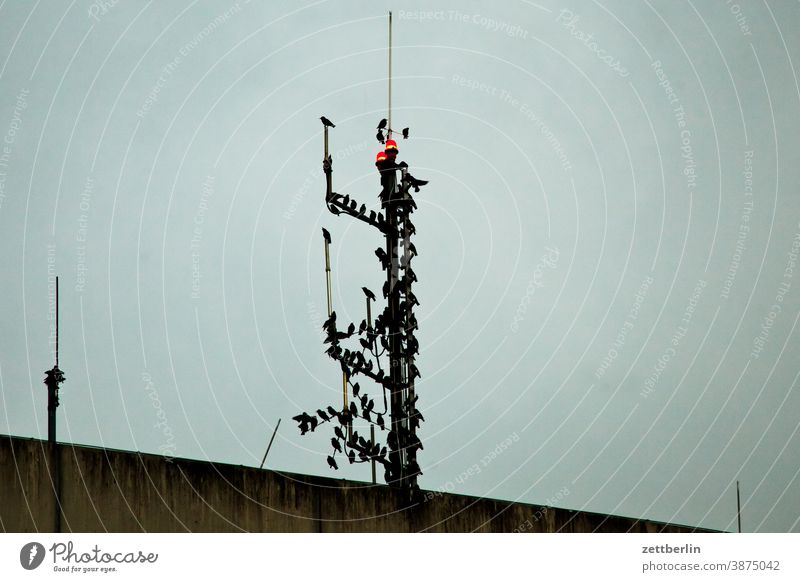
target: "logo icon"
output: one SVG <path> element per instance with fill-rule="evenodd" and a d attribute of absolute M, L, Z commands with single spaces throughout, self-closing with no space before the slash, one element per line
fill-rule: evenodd
<path fill-rule="evenodd" d="M 23 546 L 20 552 L 20 562 L 23 568 L 27 570 L 33 570 L 40 566 L 45 557 L 45 549 L 43 545 L 37 542 L 30 542 Z"/>

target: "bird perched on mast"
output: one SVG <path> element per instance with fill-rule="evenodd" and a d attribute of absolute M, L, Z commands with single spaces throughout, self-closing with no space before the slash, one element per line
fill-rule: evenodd
<path fill-rule="evenodd" d="M 321 116 L 320 119 L 324 126 L 330 127 L 334 128 L 335 126 L 331 121 L 324 116 Z"/>
<path fill-rule="evenodd" d="M 428 180 L 423 180 L 417 179 L 407 172 L 405 175 L 404 181 L 408 182 L 413 188 L 415 192 L 419 192 L 421 186 L 428 184 Z"/>
<path fill-rule="evenodd" d="M 380 121 L 378 127 L 377 125 L 377 129 L 381 130 L 387 127 L 387 119 L 385 119 L 385 118 Z"/>

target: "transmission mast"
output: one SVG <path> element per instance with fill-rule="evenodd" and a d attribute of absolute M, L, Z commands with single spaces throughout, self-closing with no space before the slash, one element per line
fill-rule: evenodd
<path fill-rule="evenodd" d="M 61 531 L 62 512 L 61 497 L 61 457 L 57 442 L 56 425 L 56 412 L 59 405 L 59 385 L 65 381 L 65 377 L 59 366 L 59 279 L 56 275 L 55 280 L 55 362 L 53 368 L 46 371 L 44 383 L 47 387 L 48 397 L 48 441 L 50 450 L 51 476 L 54 498 L 53 531 L 57 533 Z"/>
<path fill-rule="evenodd" d="M 386 302 L 383 311 L 372 321 L 372 304 L 377 297 L 365 287 L 367 316 L 358 328 L 351 322 L 343 332 L 331 303 L 330 254 L 331 235 L 324 228 L 326 276 L 329 318 L 322 327 L 326 332 L 327 354 L 340 363 L 343 375 L 343 410 L 330 406 L 314 415 L 303 413 L 295 417 L 302 435 L 329 421 L 334 424 L 333 453 L 328 459 L 328 465 L 335 469 L 337 453 L 347 456 L 350 463 L 363 462 L 379 463 L 384 466 L 386 483 L 408 491 L 418 491 L 417 478 L 421 473 L 416 453 L 422 446 L 415 431 L 424 419 L 416 407 L 415 379 L 420 375 L 415 363 L 418 346 L 415 334 L 418 327 L 414 309 L 419 303 L 411 287 L 417 279 L 411 265 L 417 251 L 411 241 L 416 230 L 410 218 L 417 206 L 411 193 L 427 183 L 411 176 L 407 163 L 397 160 L 399 149 L 393 135 L 409 136 L 409 129 L 394 130 L 391 123 L 392 16 L 389 12 L 389 45 L 388 106 L 387 117 L 378 124 L 377 138 L 385 148 L 377 154 L 375 164 L 380 176 L 380 211 L 369 210 L 350 196 L 334 192 L 332 182 L 333 160 L 329 150 L 329 130 L 336 126 L 325 117 L 321 118 L 324 128 L 324 147 L 323 170 L 326 176 L 325 206 L 335 215 L 346 214 L 377 229 L 384 236 L 384 244 L 374 251 L 387 275 L 382 294 Z M 376 382 L 382 390 L 383 412 L 353 379 L 360 374 Z M 357 418 L 370 425 L 370 438 L 361 437 L 352 425 Z M 386 446 L 377 443 L 374 435 L 375 426 L 386 432 Z M 343 348 L 342 341 L 358 338 L 361 350 Z M 351 389 L 352 399 L 348 405 L 347 387 Z M 385 422 L 384 415 L 389 415 L 389 424 Z"/>
<path fill-rule="evenodd" d="M 51 444 L 56 442 L 56 411 L 59 404 L 59 392 L 60 384 L 64 382 L 65 378 L 63 373 L 59 368 L 59 279 L 56 275 L 55 282 L 55 363 L 53 368 L 45 372 L 46 376 L 44 382 L 47 387 L 48 395 L 48 440 Z"/>

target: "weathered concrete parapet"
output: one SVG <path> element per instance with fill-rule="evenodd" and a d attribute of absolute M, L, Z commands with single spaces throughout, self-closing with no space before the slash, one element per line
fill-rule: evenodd
<path fill-rule="evenodd" d="M 61 443 L 62 531 L 87 532 L 453 532 L 691 532 L 699 529 L 629 518 L 443 493 L 423 492 L 424 501 L 403 510 L 399 492 L 386 486 L 215 463 Z M 55 507 L 50 475 L 51 453 L 48 442 L 0 435 L 0 530 L 8 532 L 52 532 Z"/>

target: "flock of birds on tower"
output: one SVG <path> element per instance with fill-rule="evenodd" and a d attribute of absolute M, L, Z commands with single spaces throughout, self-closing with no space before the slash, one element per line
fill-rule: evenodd
<path fill-rule="evenodd" d="M 381 293 L 387 301 L 386 307 L 372 319 L 372 308 L 378 297 L 369 288 L 361 287 L 366 299 L 367 316 L 359 325 L 338 323 L 336 311 L 331 309 L 329 280 L 329 317 L 322 326 L 325 336 L 326 354 L 340 364 L 343 375 L 343 401 L 341 409 L 331 406 L 316 409 L 315 413 L 303 412 L 293 417 L 301 434 L 313 433 L 329 423 L 333 429 L 331 441 L 332 453 L 327 458 L 328 466 L 338 470 L 337 456 L 342 456 L 350 463 L 373 463 L 373 476 L 377 465 L 384 466 L 386 482 L 417 493 L 416 477 L 422 473 L 416 459 L 416 452 L 424 447 L 415 432 L 424 418 L 417 408 L 418 397 L 414 391 L 414 381 L 421 376 L 413 358 L 419 353 L 419 343 L 414 335 L 418 325 L 412 309 L 420 303 L 411 289 L 417 278 L 411 266 L 411 259 L 418 254 L 410 237 L 417 231 L 409 218 L 417 206 L 409 190 L 419 191 L 429 181 L 417 179 L 408 172 L 408 164 L 397 160 L 399 150 L 393 134 L 409 138 L 409 127 L 399 132 L 392 130 L 387 119 L 381 119 L 378 125 L 376 139 L 385 147 L 377 154 L 375 164 L 380 174 L 382 190 L 379 196 L 384 212 L 369 211 L 349 195 L 333 192 L 331 184 L 333 160 L 327 149 L 327 129 L 337 127 L 326 116 L 319 118 L 325 127 L 325 153 L 323 169 L 327 177 L 326 206 L 334 215 L 345 214 L 372 225 L 386 236 L 387 248 L 378 247 L 375 252 L 387 277 Z M 381 386 L 381 393 L 373 399 L 354 379 L 359 374 Z M 370 428 L 370 436 L 360 435 L 353 423 L 358 418 Z M 327 266 L 331 234 L 323 228 Z M 384 446 L 374 435 L 374 429 L 387 432 Z M 402 372 L 397 366 L 404 361 Z M 346 344 L 358 346 L 351 350 Z"/>

